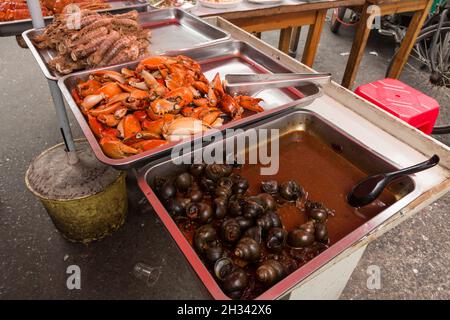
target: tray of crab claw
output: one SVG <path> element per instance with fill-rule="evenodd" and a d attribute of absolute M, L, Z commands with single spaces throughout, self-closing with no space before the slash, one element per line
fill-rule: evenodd
<path fill-rule="evenodd" d="M 258 90 L 252 90 L 249 94 L 228 92 L 222 81 L 227 74 L 252 74 L 259 75 L 275 73 L 290 73 L 291 71 L 257 49 L 243 42 L 235 41 L 228 41 L 204 47 L 161 55 L 148 57 L 140 61 L 68 75 L 60 79 L 58 84 L 64 96 L 98 159 L 103 162 L 120 169 L 136 167 L 167 154 L 177 145 L 186 145 L 195 140 L 211 138 L 216 132 L 240 127 L 295 107 L 306 106 L 321 94 L 321 87 L 308 81 L 296 87 L 279 88 L 275 85 Z"/>

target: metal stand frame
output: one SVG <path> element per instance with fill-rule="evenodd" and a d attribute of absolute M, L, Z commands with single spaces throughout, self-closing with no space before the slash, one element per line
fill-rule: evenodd
<path fill-rule="evenodd" d="M 72 164 L 78 161 L 75 151 L 75 146 L 69 122 L 67 114 L 64 103 L 63 97 L 56 82 L 57 81 L 48 80 L 48 83 L 60 126 L 60 128 L 69 157 L 69 162 Z M 41 28 L 45 27 L 45 23 L 43 18 L 40 4 L 38 0 L 27 0 L 27 3 L 31 17 L 33 26 L 35 28 Z"/>

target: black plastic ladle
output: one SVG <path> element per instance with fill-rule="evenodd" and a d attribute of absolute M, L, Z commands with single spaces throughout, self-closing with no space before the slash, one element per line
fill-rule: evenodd
<path fill-rule="evenodd" d="M 387 173 L 376 174 L 368 177 L 355 185 L 347 196 L 347 200 L 350 205 L 354 207 L 361 207 L 369 204 L 379 197 L 387 185 L 395 179 L 403 176 L 419 172 L 430 168 L 438 164 L 440 159 L 437 155 L 433 155 L 429 160 L 407 168 Z"/>

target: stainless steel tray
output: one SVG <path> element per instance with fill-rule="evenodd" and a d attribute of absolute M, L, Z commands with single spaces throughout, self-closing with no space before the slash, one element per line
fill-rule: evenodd
<path fill-rule="evenodd" d="M 182 10 L 173 8 L 167 9 L 152 10 L 148 12 L 143 12 L 139 14 L 139 22 L 144 28 L 152 30 L 149 47 L 150 55 L 159 54 L 171 50 L 181 50 L 198 47 L 226 40 L 231 37 L 228 33 Z M 63 76 L 65 76 L 48 68 L 48 63 L 56 53 L 52 50 L 38 50 L 30 40 L 35 36 L 42 33 L 44 29 L 32 29 L 23 33 L 23 37 L 45 76 L 51 80 L 57 80 Z"/>
<path fill-rule="evenodd" d="M 339 146 L 339 154 L 356 167 L 369 174 L 371 173 L 389 171 L 396 167 L 387 159 L 376 153 L 367 146 L 356 140 L 323 118 L 311 111 L 302 110 L 288 113 L 282 113 L 272 118 L 253 124 L 252 128 L 259 129 L 270 129 L 275 128 L 280 129 L 280 136 L 293 131 L 306 131 L 317 137 L 333 149 Z M 296 285 L 346 249 L 352 246 L 376 229 L 419 196 L 420 192 L 415 183 L 417 178 L 413 175 L 397 181 L 390 186 L 390 191 L 395 195 L 396 201 L 391 205 L 368 221 L 364 223 L 333 244 L 329 248 L 281 281 L 260 295 L 257 299 L 278 299 L 290 291 Z M 223 299 L 227 298 L 220 288 L 216 281 L 204 265 L 201 260 L 155 194 L 152 187 L 155 176 L 175 175 L 186 168 L 182 165 L 176 165 L 176 159 L 167 157 L 148 164 L 137 171 L 138 181 L 139 186 L 173 238 L 214 299 Z M 218 143 L 227 144 L 226 140 L 211 144 L 207 147 L 213 146 Z M 236 139 L 236 135 L 227 139 Z M 322 199 L 313 199 L 318 202 Z"/>
<path fill-rule="evenodd" d="M 133 10 L 136 10 L 140 12 L 146 11 L 149 6 L 148 2 L 145 0 L 106 0 L 111 4 L 111 8 L 96 10 L 99 12 L 122 13 Z M 25 31 L 33 28 L 32 21 L 31 19 L 25 19 L 21 20 L 17 20 L 2 22 L 0 22 L 0 37 L 4 37 L 17 35 L 21 35 Z M 52 22 L 54 16 L 48 16 L 44 18 L 46 25 Z"/>
<path fill-rule="evenodd" d="M 206 77 L 211 80 L 218 71 L 222 78 L 229 73 L 285 73 L 291 71 L 255 48 L 243 42 L 235 41 L 229 41 L 194 49 L 168 52 L 168 55 L 184 54 L 199 62 Z M 77 83 L 77 79 L 86 80 L 92 70 L 62 77 L 57 83 L 98 159 L 102 162 L 120 169 L 126 169 L 141 166 L 147 162 L 161 157 L 169 152 L 178 143 L 172 143 L 132 156 L 122 159 L 113 159 L 106 156 L 101 149 L 99 144 L 88 125 L 86 120 L 70 94 L 71 90 Z M 321 95 L 321 88 L 312 84 L 306 84 L 296 89 L 292 88 L 280 89 L 268 89 L 261 92 L 256 96 L 264 99 L 264 112 L 248 116 L 238 120 L 228 122 L 218 129 L 223 130 L 243 126 L 261 119 L 294 107 L 303 107 L 309 104 L 316 98 Z M 133 62 L 102 69 L 119 70 L 123 67 L 134 68 L 139 62 Z M 192 139 L 201 139 L 201 135 Z M 186 144 L 191 142 L 182 142 Z"/>

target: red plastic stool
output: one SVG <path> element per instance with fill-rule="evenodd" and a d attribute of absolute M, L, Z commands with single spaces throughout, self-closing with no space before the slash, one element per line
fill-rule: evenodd
<path fill-rule="evenodd" d="M 394 115 L 427 134 L 431 133 L 439 113 L 439 105 L 436 100 L 413 88 L 395 79 L 388 78 L 359 86 L 355 91 L 355 93 L 371 102 L 390 113 Z"/>

